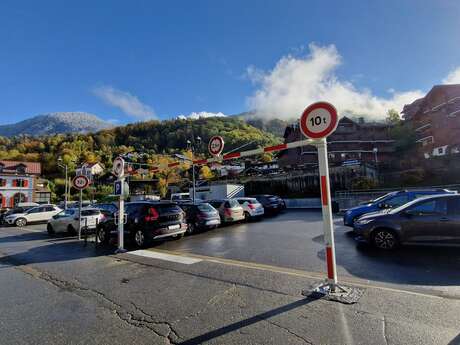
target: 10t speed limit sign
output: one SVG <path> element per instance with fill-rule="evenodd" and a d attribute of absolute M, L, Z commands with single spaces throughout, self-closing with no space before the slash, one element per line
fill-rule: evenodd
<path fill-rule="evenodd" d="M 332 104 L 325 102 L 317 102 L 306 108 L 300 119 L 300 127 L 303 134 L 307 137 L 313 139 L 320 139 L 326 137 L 336 130 L 338 119 L 337 111 Z"/>

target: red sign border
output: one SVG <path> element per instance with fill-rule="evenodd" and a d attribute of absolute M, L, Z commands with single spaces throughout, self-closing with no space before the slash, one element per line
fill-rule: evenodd
<path fill-rule="evenodd" d="M 300 128 L 303 135 L 309 138 L 314 139 L 318 139 L 326 137 L 332 133 L 336 128 L 338 124 L 338 116 L 336 108 L 331 104 L 327 102 L 319 102 L 312 104 L 305 109 L 301 116 L 300 121 Z M 314 133 L 309 131 L 306 125 L 307 119 L 309 114 L 316 109 L 323 109 L 327 110 L 330 114 L 332 120 L 330 125 L 323 131 L 318 133 Z"/>
<path fill-rule="evenodd" d="M 224 141 L 222 137 L 220 136 L 214 136 L 210 138 L 208 145 L 208 150 L 210 154 L 214 156 L 218 156 L 222 153 L 224 146 Z M 213 152 L 211 148 L 211 143 L 214 139 L 218 139 L 221 143 L 221 147 L 219 151 L 220 152 Z"/>
<path fill-rule="evenodd" d="M 90 181 L 87 176 L 83 175 L 77 175 L 79 176 L 75 176 L 72 180 L 72 184 L 73 188 L 77 189 L 78 190 L 83 190 L 87 188 L 89 186 L 90 182 Z M 80 188 L 81 187 L 76 187 L 74 182 L 77 178 L 81 178 L 79 177 L 84 177 L 86 180 L 86 184 L 85 186 Z"/>

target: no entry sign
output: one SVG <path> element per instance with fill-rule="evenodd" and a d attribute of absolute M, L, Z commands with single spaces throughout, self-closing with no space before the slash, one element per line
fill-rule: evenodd
<path fill-rule="evenodd" d="M 332 104 L 325 102 L 317 102 L 306 108 L 300 119 L 300 129 L 305 136 L 312 139 L 318 139 L 326 137 L 336 130 L 338 122 L 338 117 L 336 109 Z"/>
<path fill-rule="evenodd" d="M 210 140 L 208 146 L 209 153 L 214 156 L 218 156 L 222 153 L 224 146 L 224 141 L 222 137 L 218 136 L 213 136 Z"/>
<path fill-rule="evenodd" d="M 74 188 L 78 190 L 82 190 L 88 187 L 89 184 L 89 180 L 86 176 L 82 175 L 78 175 L 80 176 L 75 176 L 72 181 L 72 184 Z"/>

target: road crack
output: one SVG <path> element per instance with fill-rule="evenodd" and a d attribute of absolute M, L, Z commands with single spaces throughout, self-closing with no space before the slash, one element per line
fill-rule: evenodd
<path fill-rule="evenodd" d="M 305 343 L 309 345 L 314 345 L 314 343 L 300 335 L 292 331 L 288 328 L 281 325 L 268 319 L 264 318 L 259 318 L 262 320 L 285 331 L 289 334 L 300 340 Z"/>
<path fill-rule="evenodd" d="M 383 333 L 383 337 L 385 341 L 385 344 L 387 345 L 389 344 L 388 339 L 387 328 L 387 324 L 385 315 L 383 315 L 382 320 Z"/>
<path fill-rule="evenodd" d="M 180 337 L 174 329 L 173 324 L 163 321 L 156 321 L 152 315 L 148 314 L 132 302 L 131 304 L 135 311 L 126 310 L 122 305 L 117 303 L 108 297 L 102 292 L 79 285 L 72 282 L 60 279 L 46 272 L 38 270 L 29 266 L 23 265 L 14 267 L 22 272 L 31 276 L 36 279 L 44 281 L 64 291 L 75 294 L 81 297 L 95 297 L 100 306 L 111 311 L 116 317 L 127 325 L 139 328 L 147 329 L 159 337 L 164 339 L 169 344 L 178 344 Z"/>

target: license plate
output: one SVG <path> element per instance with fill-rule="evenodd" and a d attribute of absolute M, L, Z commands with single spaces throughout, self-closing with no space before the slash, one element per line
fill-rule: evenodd
<path fill-rule="evenodd" d="M 168 225 L 168 230 L 175 230 L 180 229 L 180 225 L 170 225 L 169 227 Z"/>
<path fill-rule="evenodd" d="M 82 226 L 95 226 L 96 224 L 96 219 L 82 219 Z"/>

